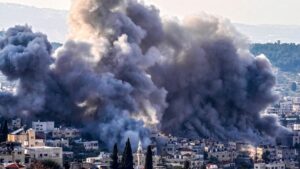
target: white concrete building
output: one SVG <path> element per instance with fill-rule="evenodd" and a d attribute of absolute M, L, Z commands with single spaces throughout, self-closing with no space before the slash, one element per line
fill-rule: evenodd
<path fill-rule="evenodd" d="M 295 97 L 292 99 L 293 103 L 293 111 L 295 112 L 299 112 L 300 110 L 300 97 Z"/>
<path fill-rule="evenodd" d="M 99 145 L 98 141 L 86 141 L 81 143 L 83 144 L 83 145 L 86 150 L 98 150 L 99 149 Z"/>
<path fill-rule="evenodd" d="M 265 169 L 266 164 L 264 163 L 255 163 L 254 165 L 254 169 Z"/>
<path fill-rule="evenodd" d="M 296 124 L 292 124 L 290 128 L 294 131 L 300 131 L 300 124 L 298 123 L 294 123 Z"/>
<path fill-rule="evenodd" d="M 5 147 L 0 147 L 0 164 L 6 164 L 10 163 L 19 162 L 20 164 L 24 164 L 25 162 L 25 158 L 24 149 L 20 146 L 15 146 L 12 151 L 8 150 L 7 147 L 3 146 Z"/>
<path fill-rule="evenodd" d="M 300 144 L 300 132 L 298 131 L 296 132 L 295 130 L 292 137 L 292 143 L 294 147 L 296 144 Z"/>
<path fill-rule="evenodd" d="M 48 133 L 53 131 L 54 129 L 54 125 L 56 124 L 52 121 L 44 122 L 36 121 L 38 122 L 32 122 L 32 128 L 37 132 L 41 132 Z"/>
<path fill-rule="evenodd" d="M 281 114 L 289 114 L 289 113 L 293 112 L 293 105 L 292 101 L 282 101 L 278 104 L 280 105 L 280 110 Z"/>
<path fill-rule="evenodd" d="M 26 148 L 25 150 L 25 154 L 30 156 L 30 158 L 38 160 L 51 160 L 57 163 L 62 166 L 63 164 L 63 155 L 62 148 L 60 147 L 48 147 L 45 146 L 41 147 L 34 147 Z"/>
<path fill-rule="evenodd" d="M 224 150 L 226 151 L 212 151 L 208 152 L 208 156 L 209 158 L 214 157 L 218 159 L 218 161 L 223 162 L 230 162 L 235 161 L 233 160 L 237 157 L 237 153 L 234 151 L 230 151 Z"/>
<path fill-rule="evenodd" d="M 284 169 L 286 168 L 284 162 L 276 162 L 272 163 L 268 163 L 270 164 L 262 163 L 255 163 L 254 165 L 254 169 Z"/>
<path fill-rule="evenodd" d="M 55 128 L 52 132 L 52 137 L 55 138 L 64 138 L 68 139 L 69 138 L 71 139 L 80 137 L 80 131 L 78 129 L 72 128 Z"/>
<path fill-rule="evenodd" d="M 69 147 L 69 140 L 65 139 L 56 139 L 54 140 L 46 140 L 46 145 L 52 147 Z"/>
<path fill-rule="evenodd" d="M 10 130 L 14 130 L 18 129 L 22 127 L 22 122 L 20 118 L 15 118 L 17 119 L 13 119 L 9 122 L 8 127 Z"/>
<path fill-rule="evenodd" d="M 206 169 L 219 169 L 217 165 L 213 164 L 208 164 L 206 167 Z"/>
<path fill-rule="evenodd" d="M 86 162 L 89 163 L 93 164 L 99 168 L 108 168 L 110 167 L 111 159 L 110 155 L 109 153 L 101 152 L 99 156 L 97 157 L 91 157 L 86 159 Z"/>
<path fill-rule="evenodd" d="M 29 147 L 42 146 L 46 145 L 44 143 L 44 140 L 40 139 L 36 139 L 36 135 L 35 130 L 31 129 L 28 129 L 26 132 L 23 127 L 9 134 L 8 135 L 7 141 L 12 142 L 16 142 L 21 143 L 23 147 Z"/>

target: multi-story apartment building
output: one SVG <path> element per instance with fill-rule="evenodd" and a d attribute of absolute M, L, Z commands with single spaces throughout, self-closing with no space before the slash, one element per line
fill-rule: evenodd
<path fill-rule="evenodd" d="M 44 122 L 36 121 L 38 122 L 32 122 L 32 128 L 37 132 L 41 132 L 48 133 L 53 131 L 54 129 L 54 125 L 56 124 L 52 121 Z"/>
<path fill-rule="evenodd" d="M 79 138 L 80 136 L 80 131 L 78 129 L 72 128 L 54 128 L 52 132 L 52 137 L 55 138 L 63 138 L 68 139 Z"/>
<path fill-rule="evenodd" d="M 17 163 L 24 164 L 25 162 L 25 157 L 24 150 L 21 146 L 20 144 L 16 143 L 2 143 L 0 146 L 0 164 L 5 164 L 19 162 Z"/>
<path fill-rule="evenodd" d="M 56 139 L 52 140 L 46 140 L 46 142 L 47 146 L 54 147 L 67 147 L 71 146 L 69 144 L 69 140 L 65 139 Z"/>
<path fill-rule="evenodd" d="M 84 147 L 86 151 L 87 149 L 88 151 L 91 150 L 99 150 L 99 142 L 97 141 L 85 141 L 83 142 L 82 143 Z"/>
<path fill-rule="evenodd" d="M 8 135 L 7 141 L 9 142 L 13 142 L 22 143 L 20 144 L 24 147 L 28 147 L 43 146 L 45 145 L 43 140 L 40 139 L 36 139 L 36 135 L 35 130 L 31 129 L 29 129 L 25 132 L 24 128 L 21 128 L 9 134 Z"/>
<path fill-rule="evenodd" d="M 60 147 L 49 147 L 43 146 L 41 147 L 30 147 L 25 149 L 25 154 L 29 156 L 31 159 L 40 160 L 50 160 L 55 162 L 62 166 L 63 164 L 63 155 L 62 148 Z"/>
<path fill-rule="evenodd" d="M 271 163 L 267 163 L 269 164 L 263 163 L 255 163 L 254 165 L 254 169 L 285 169 L 286 167 L 285 168 L 285 163 L 283 162 L 275 162 Z"/>

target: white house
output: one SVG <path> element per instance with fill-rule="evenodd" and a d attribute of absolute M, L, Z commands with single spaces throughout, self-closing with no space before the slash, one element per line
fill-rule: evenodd
<path fill-rule="evenodd" d="M 32 128 L 37 132 L 41 132 L 48 133 L 53 131 L 54 129 L 54 125 L 56 124 L 52 121 L 44 122 L 36 121 L 38 122 L 32 122 Z"/>
<path fill-rule="evenodd" d="M 55 138 L 67 138 L 65 139 L 72 138 L 76 138 L 80 137 L 80 131 L 78 129 L 72 128 L 55 128 L 52 132 L 52 137 Z"/>
<path fill-rule="evenodd" d="M 111 159 L 110 155 L 109 153 L 101 152 L 99 156 L 97 157 L 90 157 L 86 159 L 86 162 L 89 163 L 96 165 L 99 168 L 108 168 L 110 167 Z"/>
<path fill-rule="evenodd" d="M 88 150 L 98 150 L 99 149 L 99 145 L 98 141 L 86 141 L 81 143 L 83 144 L 85 149 Z"/>
<path fill-rule="evenodd" d="M 56 139 L 52 140 L 46 140 L 46 142 L 47 146 L 56 147 L 69 147 L 69 140 L 65 139 Z"/>
<path fill-rule="evenodd" d="M 62 166 L 63 164 L 63 155 L 62 148 L 60 147 L 48 147 L 45 146 L 41 147 L 34 147 L 26 148 L 25 150 L 25 154 L 30 156 L 30 158 L 38 160 L 51 160 L 57 163 Z"/>
<path fill-rule="evenodd" d="M 284 169 L 286 168 L 284 163 L 282 162 L 275 162 L 273 163 L 268 163 L 270 164 L 262 163 L 255 163 L 254 165 L 254 169 Z"/>

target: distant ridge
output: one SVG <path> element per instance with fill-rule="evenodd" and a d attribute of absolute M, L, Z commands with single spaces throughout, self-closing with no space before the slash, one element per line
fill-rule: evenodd
<path fill-rule="evenodd" d="M 284 43 L 295 43 L 299 44 L 300 42 L 300 25 L 252 25 L 236 23 L 234 25 L 236 26 L 237 30 L 248 36 L 251 41 L 255 43 L 259 43 L 276 42 L 279 40 Z"/>
<path fill-rule="evenodd" d="M 51 41 L 55 41 L 62 42 L 65 40 L 65 36 L 67 33 L 67 22 L 66 24 L 67 16 L 67 11 L 58 10 L 42 8 L 38 8 L 29 6 L 22 5 L 9 3 L 0 3 L 0 31 L 9 27 L 13 26 L 17 24 L 21 24 L 22 25 L 27 24 L 33 27 L 34 30 L 39 31 L 46 33 Z"/>
<path fill-rule="evenodd" d="M 8 3 L 0 3 L 0 31 L 9 27 L 13 26 L 17 24 L 27 24 L 32 26 L 36 30 L 46 33 L 49 37 L 51 41 L 59 42 L 63 42 L 67 33 L 67 16 L 68 12 L 63 10 L 58 10 L 43 8 L 38 8 L 30 6 Z M 288 43 L 300 43 L 300 26 L 294 25 L 253 25 L 237 23 L 234 23 L 238 31 L 239 31 L 249 37 L 249 40 L 254 43 L 259 43 L 274 42 L 278 40 Z"/>

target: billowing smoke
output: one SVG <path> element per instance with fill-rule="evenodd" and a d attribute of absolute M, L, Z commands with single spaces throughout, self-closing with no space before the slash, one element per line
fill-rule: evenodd
<path fill-rule="evenodd" d="M 162 131 L 178 136 L 199 137 L 208 137 L 223 140 L 248 140 L 256 142 L 263 138 L 275 138 L 285 130 L 279 123 L 276 116 L 264 115 L 259 113 L 277 98 L 272 92 L 275 81 L 269 61 L 263 56 L 255 57 L 249 53 L 247 42 L 226 20 L 204 15 L 203 16 L 187 18 L 182 21 L 161 18 L 157 9 L 153 6 L 148 6 L 134 0 L 75 0 L 70 13 L 70 31 L 69 40 L 53 54 L 46 36 L 40 33 L 35 33 L 27 26 L 17 26 L 9 29 L 0 41 L 0 69 L 10 80 L 19 82 L 17 93 L 1 93 L 0 98 L 0 110 L 2 115 L 17 115 L 31 119 L 43 119 L 54 120 L 62 124 L 78 126 L 88 133 L 102 140 L 110 147 L 116 142 L 122 143 L 129 136 L 135 144 L 140 138 L 145 144 L 149 143 L 150 126 L 155 126 Z"/>
<path fill-rule="evenodd" d="M 19 80 L 19 86 L 18 84 L 17 94 L 7 93 L 0 93 L 0 112 L 5 115 L 12 116 L 16 114 L 25 114 L 29 112 L 39 112 L 43 111 L 45 103 L 45 92 L 46 88 L 45 79 L 48 75 L 49 70 L 49 66 L 53 61 L 50 55 L 51 47 L 50 43 L 48 41 L 46 36 L 40 33 L 33 33 L 29 27 L 25 26 L 17 26 L 6 31 L 5 37 L 0 38 L 0 70 L 6 76 L 8 80 Z"/>

